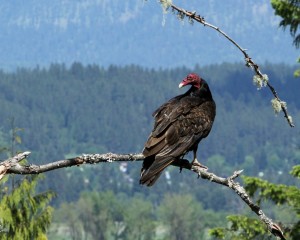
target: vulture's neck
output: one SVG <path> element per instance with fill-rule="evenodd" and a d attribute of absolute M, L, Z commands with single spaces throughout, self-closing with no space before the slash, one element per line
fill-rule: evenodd
<path fill-rule="evenodd" d="M 188 91 L 186 94 L 191 96 L 196 97 L 204 98 L 208 100 L 212 100 L 212 95 L 209 88 L 208 89 L 208 85 L 206 88 L 199 88 L 192 86 Z"/>

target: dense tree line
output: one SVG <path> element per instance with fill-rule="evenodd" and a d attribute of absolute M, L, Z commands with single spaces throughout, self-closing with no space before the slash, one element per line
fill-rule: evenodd
<path fill-rule="evenodd" d="M 170 69 L 147 69 L 132 65 L 124 67 L 111 66 L 106 69 L 96 65 L 84 65 L 75 63 L 70 66 L 62 64 L 53 64 L 48 68 L 19 69 L 14 72 L 0 72 L 1 126 L 0 145 L 10 148 L 13 132 L 11 119 L 14 119 L 14 126 L 24 131 L 18 131 L 21 141 L 14 141 L 14 150 L 32 150 L 31 161 L 37 164 L 70 157 L 83 153 L 102 153 L 110 151 L 119 153 L 140 152 L 153 124 L 151 114 L 161 103 L 180 92 L 177 85 L 187 73 L 193 71 L 198 73 L 209 82 L 217 105 L 217 117 L 210 137 L 200 145 L 198 159 L 219 175 L 227 175 L 238 169 L 244 169 L 245 174 L 251 176 L 259 176 L 264 179 L 287 184 L 295 183 L 295 179 L 286 175 L 299 160 L 299 132 L 288 127 L 282 118 L 274 116 L 270 103 L 271 95 L 264 90 L 258 91 L 252 83 L 252 73 L 246 70 L 242 64 L 231 64 L 227 63 L 202 67 L 196 65 L 192 70 L 185 67 Z M 165 176 L 159 180 L 159 184 L 150 189 L 141 187 L 138 183 L 140 164 L 134 163 L 125 163 L 120 165 L 104 164 L 65 169 L 46 174 L 46 180 L 38 187 L 42 190 L 51 189 L 58 193 L 53 205 L 58 208 L 63 203 L 80 204 L 81 199 L 92 197 L 82 192 L 109 192 L 113 195 L 125 193 L 124 198 L 135 199 L 138 194 L 150 201 L 154 208 L 162 206 L 165 193 L 184 195 L 188 194 L 206 211 L 240 213 L 244 211 L 242 203 L 233 195 L 219 186 L 211 187 L 210 183 L 202 182 L 184 171 L 180 175 L 177 168 L 170 167 Z M 279 64 L 275 65 L 266 63 L 263 68 L 287 104 L 297 126 L 300 104 L 297 96 L 300 82 L 292 76 L 295 67 Z M 6 157 L 8 153 L 2 153 L 2 158 Z M 85 233 L 84 226 L 80 226 L 83 230 L 80 234 Z M 158 216 L 152 221 L 158 221 Z"/>
<path fill-rule="evenodd" d="M 195 199 L 190 193 L 186 195 L 169 193 L 164 196 L 161 202 L 156 204 L 150 199 L 148 199 L 138 194 L 133 197 L 129 197 L 123 193 L 115 194 L 111 191 L 103 192 L 88 192 L 82 193 L 78 201 L 70 203 L 66 203 L 62 204 L 55 214 L 54 224 L 49 233 L 49 238 L 63 236 L 73 240 L 78 239 L 172 239 L 208 239 L 209 234 L 208 230 L 213 227 L 218 226 L 224 226 L 225 212 L 216 213 L 211 210 L 205 210 L 200 202 Z M 63 233 L 60 231 L 63 226 L 70 230 Z"/>
<path fill-rule="evenodd" d="M 2 112 L 1 125 L 4 138 L 11 128 L 10 119 L 14 118 L 15 126 L 25 129 L 20 134 L 23 140 L 22 144 L 18 150 L 29 150 L 33 152 L 32 158 L 38 163 L 43 163 L 83 153 L 104 152 L 110 151 L 122 153 L 133 152 L 140 152 L 153 124 L 151 114 L 162 102 L 180 92 L 176 84 L 190 71 L 199 72 L 210 84 L 217 103 L 217 118 L 210 138 L 204 141 L 199 150 L 199 159 L 203 158 L 210 165 L 210 169 L 219 169 L 219 164 L 227 166 L 222 171 L 225 175 L 235 167 L 244 167 L 249 175 L 268 169 L 268 171 L 287 170 L 297 161 L 293 157 L 297 148 L 297 134 L 291 129 L 287 128 L 281 118 L 274 117 L 269 101 L 269 93 L 262 91 L 257 91 L 251 82 L 251 72 L 247 71 L 239 64 L 222 64 L 201 68 L 197 65 L 194 69 L 180 68 L 169 70 L 160 70 L 146 69 L 136 66 L 119 67 L 111 66 L 105 69 L 95 65 L 84 66 L 78 62 L 69 67 L 58 64 L 53 64 L 48 68 L 20 69 L 12 73 L 0 73 L 1 100 Z M 283 99 L 287 101 L 295 119 L 299 116 L 296 110 L 300 107 L 297 94 L 300 83 L 292 76 L 293 68 L 285 65 L 273 65 L 267 64 L 264 68 L 281 94 Z M 137 169 L 129 164 L 126 172 L 136 179 Z M 95 174 L 96 179 L 100 177 L 98 171 L 111 166 L 99 166 Z M 280 166 L 280 159 L 289 159 L 288 164 Z M 66 169 L 70 178 L 73 182 L 72 176 L 74 169 Z M 112 170 L 116 176 L 124 174 L 118 170 Z M 93 175 L 94 168 L 83 169 Z M 62 170 L 52 174 L 64 176 Z M 291 151 L 286 150 L 291 147 Z"/>

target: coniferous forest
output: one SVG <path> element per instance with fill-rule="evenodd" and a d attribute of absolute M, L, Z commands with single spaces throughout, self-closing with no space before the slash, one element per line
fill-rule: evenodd
<path fill-rule="evenodd" d="M 190 72 L 197 72 L 208 82 L 217 105 L 217 116 L 210 136 L 199 144 L 198 159 L 218 175 L 226 177 L 236 170 L 244 169 L 244 175 L 257 177 L 277 183 L 300 186 L 289 173 L 294 165 L 299 164 L 300 158 L 300 132 L 295 128 L 290 128 L 281 114 L 275 115 L 271 106 L 272 95 L 265 89 L 257 90 L 252 82 L 253 72 L 242 64 L 227 63 L 189 68 L 184 67 L 169 69 L 147 69 L 135 65 L 102 67 L 97 65 L 86 65 L 76 62 L 69 66 L 62 64 L 53 64 L 47 68 L 37 67 L 29 69 L 21 68 L 11 72 L 0 71 L 0 97 L 1 101 L 0 144 L 2 148 L 1 159 L 5 159 L 13 153 L 21 151 L 32 151 L 28 163 L 40 164 L 71 157 L 86 153 L 140 153 L 153 125 L 152 112 L 166 100 L 187 90 L 178 88 L 178 83 Z M 38 181 L 37 190 L 41 192 L 51 190 L 57 194 L 50 204 L 54 210 L 48 239 L 193 239 L 199 235 L 203 239 L 211 239 L 208 235 L 208 228 L 226 226 L 226 216 L 232 214 L 251 215 L 251 211 L 233 193 L 221 186 L 199 179 L 188 171 L 179 172 L 178 168 L 170 167 L 152 188 L 143 187 L 138 184 L 141 162 L 107 163 L 63 169 L 44 174 L 45 178 Z M 300 121 L 300 106 L 299 97 L 300 81 L 292 75 L 296 67 L 280 64 L 265 63 L 262 67 L 288 107 L 297 128 Z M 279 221 L 286 222 L 293 222 L 294 214 L 266 202 L 265 210 Z M 22 180 L 24 176 L 17 176 L 7 180 L 6 185 Z"/>

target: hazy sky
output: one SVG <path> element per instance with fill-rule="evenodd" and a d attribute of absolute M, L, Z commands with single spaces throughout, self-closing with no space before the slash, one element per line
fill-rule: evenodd
<path fill-rule="evenodd" d="M 94 63 L 106 66 L 113 64 L 119 65 L 138 64 L 147 67 L 159 67 L 192 66 L 196 64 L 204 65 L 226 61 L 237 62 L 243 61 L 243 54 L 236 49 L 231 43 L 214 30 L 196 23 L 192 25 L 187 20 L 180 22 L 173 13 L 163 15 L 161 7 L 157 0 L 123 0 L 88 0 L 68 1 L 52 0 L 54 1 L 29 0 L 25 1 L 0 1 L 0 26 L 1 30 L 0 43 L 0 63 L 2 68 L 11 69 L 20 66 L 48 65 L 53 62 L 70 64 L 76 60 L 85 64 Z M 178 5 L 205 17 L 206 21 L 220 28 L 235 40 L 243 48 L 247 49 L 251 57 L 259 62 L 283 62 L 294 65 L 300 52 L 292 46 L 292 40 L 288 30 L 284 31 L 278 28 L 279 18 L 275 16 L 269 0 L 230 0 L 221 3 L 217 0 L 183 0 L 172 1 Z"/>

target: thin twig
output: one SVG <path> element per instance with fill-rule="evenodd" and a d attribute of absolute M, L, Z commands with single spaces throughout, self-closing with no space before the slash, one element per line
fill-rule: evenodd
<path fill-rule="evenodd" d="M 110 163 L 112 162 L 135 161 L 143 161 L 145 156 L 141 153 L 127 154 L 116 154 L 112 153 L 98 154 L 84 154 L 77 157 L 64 160 L 61 160 L 46 164 L 42 165 L 22 165 L 18 163 L 22 157 L 19 156 L 28 156 L 30 152 L 26 152 L 16 156 L 12 159 L 17 159 L 17 161 L 14 160 L 14 164 L 10 166 L 10 168 L 5 170 L 5 174 L 37 174 L 61 168 L 69 167 L 74 166 L 78 166 L 84 164 L 94 164 L 106 162 Z M 281 238 L 281 239 L 285 239 L 282 231 L 277 224 L 273 223 L 272 219 L 268 218 L 260 208 L 258 205 L 254 204 L 248 195 L 245 190 L 239 183 L 234 181 L 242 172 L 242 170 L 236 171 L 233 174 L 233 175 L 226 178 L 217 176 L 217 175 L 202 168 L 194 165 L 191 165 L 189 161 L 185 159 L 178 159 L 171 164 L 181 169 L 183 168 L 193 172 L 203 179 L 223 185 L 231 189 L 250 207 L 253 212 L 257 214 L 262 222 L 266 224 L 269 230 L 272 234 Z M 10 160 L 9 158 L 8 160 L 4 161 L 0 166 L 4 163 Z"/>
<path fill-rule="evenodd" d="M 215 30 L 225 37 L 227 39 L 240 50 L 243 54 L 246 62 L 246 66 L 250 67 L 254 70 L 257 75 L 263 79 L 264 77 L 262 73 L 259 68 L 259 65 L 255 63 L 245 50 L 235 41 L 228 35 L 218 27 L 215 26 L 205 21 L 204 17 L 197 15 L 195 11 L 193 12 L 188 11 L 182 8 L 177 7 L 177 6 L 172 3 L 171 2 L 170 7 L 174 10 L 175 10 L 180 13 L 181 16 L 185 16 L 196 21 L 197 22 L 203 25 L 211 28 Z M 273 87 L 268 80 L 267 85 L 274 97 L 277 99 L 281 106 L 281 108 L 287 121 L 290 126 L 290 127 L 294 127 L 294 125 L 291 118 L 288 113 L 285 103 L 281 101 L 274 87 Z"/>

